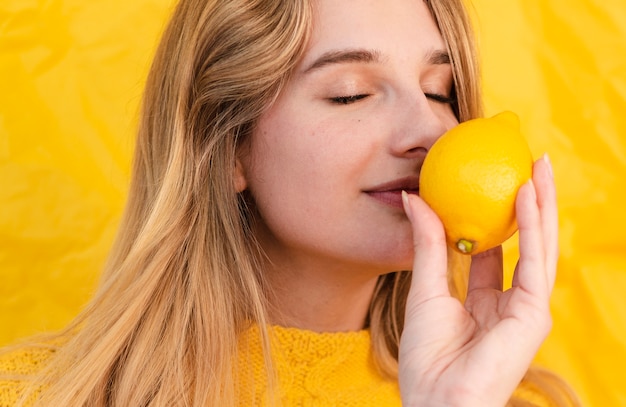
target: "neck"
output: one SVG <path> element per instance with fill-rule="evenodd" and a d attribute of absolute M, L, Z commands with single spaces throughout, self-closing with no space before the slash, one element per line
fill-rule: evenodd
<path fill-rule="evenodd" d="M 272 291 L 270 302 L 270 320 L 273 324 L 310 330 L 317 332 L 337 332 L 354 331 L 363 329 L 366 323 L 370 304 L 377 280 L 377 275 L 365 275 L 357 270 L 340 270 L 336 268 L 329 268 L 317 269 L 297 267 L 278 267 L 274 265 L 266 275 Z"/>

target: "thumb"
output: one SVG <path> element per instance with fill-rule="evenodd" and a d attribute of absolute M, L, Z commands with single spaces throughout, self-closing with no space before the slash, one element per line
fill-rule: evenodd
<path fill-rule="evenodd" d="M 414 250 L 414 257 L 413 270 L 410 293 L 407 302 L 407 307 L 419 305 L 433 298 L 450 295 L 447 277 L 447 253 L 445 235 L 442 223 L 434 212 L 418 195 L 402 193 L 404 209 L 412 226 Z"/>

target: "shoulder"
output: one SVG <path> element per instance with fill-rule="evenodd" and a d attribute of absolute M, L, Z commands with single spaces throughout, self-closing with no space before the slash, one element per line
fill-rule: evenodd
<path fill-rule="evenodd" d="M 53 356 L 56 348 L 54 346 L 38 345 L 23 346 L 0 349 L 0 407 L 7 407 L 15 405 L 24 390 L 32 379 L 46 364 Z"/>
<path fill-rule="evenodd" d="M 54 354 L 57 348 L 51 345 L 29 345 L 27 346 L 13 347 L 0 350 L 0 375 L 4 376 L 8 374 L 29 375 L 38 372 Z"/>

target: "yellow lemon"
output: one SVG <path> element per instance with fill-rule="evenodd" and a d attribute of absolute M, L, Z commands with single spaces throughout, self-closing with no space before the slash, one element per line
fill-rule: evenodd
<path fill-rule="evenodd" d="M 503 112 L 490 118 L 482 118 L 466 121 L 451 129 L 438 139 L 427 154 L 420 173 L 420 196 L 435 212 L 443 223 L 448 244 L 463 253 L 474 254 L 487 250 L 501 244 L 516 232 L 517 226 L 515 214 L 515 201 L 518 189 L 532 177 L 533 158 L 527 143 L 521 133 L 518 116 L 511 112 Z"/>

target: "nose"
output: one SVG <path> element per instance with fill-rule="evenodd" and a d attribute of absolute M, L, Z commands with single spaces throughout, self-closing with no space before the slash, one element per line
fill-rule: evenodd
<path fill-rule="evenodd" d="M 405 158 L 424 158 L 431 147 L 443 133 L 458 123 L 451 106 L 428 98 L 421 92 L 417 94 L 406 98 L 397 109 L 397 121 L 393 129 L 393 135 L 391 139 L 391 149 L 393 155 Z"/>

